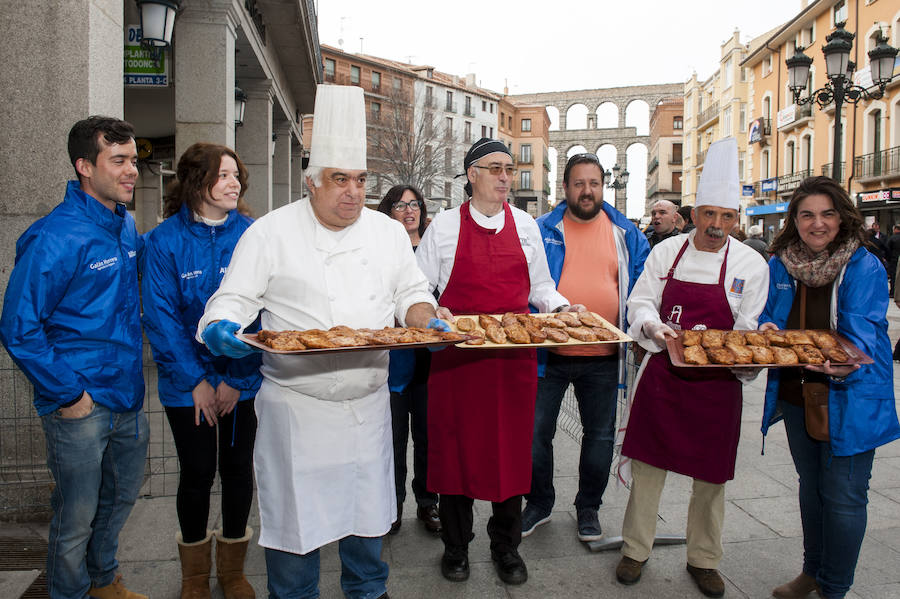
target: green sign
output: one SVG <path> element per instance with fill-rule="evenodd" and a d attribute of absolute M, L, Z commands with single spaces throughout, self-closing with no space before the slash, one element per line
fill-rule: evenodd
<path fill-rule="evenodd" d="M 141 30 L 139 26 L 131 25 L 127 27 L 124 51 L 124 84 L 130 86 L 145 86 L 166 87 L 168 83 L 168 65 L 165 52 L 161 52 L 158 61 L 153 59 L 147 50 L 140 46 Z"/>

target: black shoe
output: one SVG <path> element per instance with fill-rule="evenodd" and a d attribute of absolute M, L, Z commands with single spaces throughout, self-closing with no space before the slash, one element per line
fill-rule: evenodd
<path fill-rule="evenodd" d="M 451 581 L 460 582 L 469 579 L 469 564 L 466 552 L 453 552 L 445 550 L 441 560 L 441 572 L 444 578 Z"/>
<path fill-rule="evenodd" d="M 398 504 L 397 511 L 397 515 L 396 519 L 392 524 L 389 530 L 389 535 L 396 535 L 399 531 L 402 524 L 402 504 Z"/>
<path fill-rule="evenodd" d="M 437 505 L 432 504 L 427 506 L 419 506 L 417 510 L 417 518 L 422 521 L 427 531 L 436 534 L 441 532 L 442 528 Z"/>
<path fill-rule="evenodd" d="M 528 577 L 527 568 L 524 562 L 517 552 L 514 551 L 501 553 L 492 552 L 492 558 L 495 563 L 499 578 L 506 584 L 517 585 L 525 583 Z"/>

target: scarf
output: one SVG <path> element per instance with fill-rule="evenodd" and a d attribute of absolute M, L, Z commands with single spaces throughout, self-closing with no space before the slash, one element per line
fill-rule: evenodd
<path fill-rule="evenodd" d="M 784 248 L 778 255 L 789 274 L 809 287 L 815 288 L 824 286 L 834 281 L 841 270 L 847 263 L 859 246 L 859 240 L 851 238 L 830 254 L 827 249 L 817 253 L 812 252 L 799 238 Z"/>

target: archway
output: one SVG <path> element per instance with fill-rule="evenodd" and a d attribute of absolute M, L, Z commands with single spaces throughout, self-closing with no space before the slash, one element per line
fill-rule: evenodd
<path fill-rule="evenodd" d="M 574 104 L 567 109 L 566 116 L 566 130 L 581 129 L 587 129 L 587 107 L 583 104 Z"/>
<path fill-rule="evenodd" d="M 598 106 L 596 110 L 597 124 L 597 129 L 614 129 L 619 127 L 619 113 L 617 105 L 611 102 L 604 102 Z"/>
<path fill-rule="evenodd" d="M 644 215 L 646 202 L 646 180 L 648 149 L 643 143 L 632 143 L 626 150 L 626 156 L 627 168 L 630 175 L 626 190 L 626 215 L 630 218 L 639 218 Z"/>
<path fill-rule="evenodd" d="M 650 117 L 649 105 L 643 100 L 638 99 L 632 101 L 627 105 L 625 113 L 625 127 L 635 127 L 637 135 L 649 135 L 649 115 Z"/>

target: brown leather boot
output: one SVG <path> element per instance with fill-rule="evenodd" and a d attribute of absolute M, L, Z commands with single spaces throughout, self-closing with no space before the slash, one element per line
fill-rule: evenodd
<path fill-rule="evenodd" d="M 818 584 L 814 578 L 805 573 L 802 573 L 793 580 L 777 587 L 772 591 L 772 595 L 779 599 L 798 599 L 807 597 L 811 593 L 818 590 Z"/>
<path fill-rule="evenodd" d="M 176 539 L 181 563 L 182 575 L 181 599 L 211 599 L 209 583 L 211 564 L 212 532 L 207 530 L 207 536 L 200 541 L 192 543 L 184 543 L 181 532 L 176 533 Z"/>
<path fill-rule="evenodd" d="M 94 587 L 93 584 L 88 592 L 88 596 L 97 599 L 149 599 L 146 595 L 135 593 L 127 589 L 121 581 L 121 575 L 117 574 L 111 584 L 101 587 Z"/>
<path fill-rule="evenodd" d="M 221 529 L 216 531 L 216 576 L 219 584 L 222 588 L 225 599 L 255 599 L 255 593 L 244 574 L 244 562 L 249 542 L 253 534 L 252 528 L 246 527 L 244 536 L 236 539 L 223 537 Z"/>

